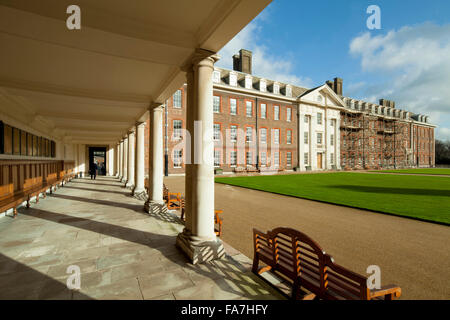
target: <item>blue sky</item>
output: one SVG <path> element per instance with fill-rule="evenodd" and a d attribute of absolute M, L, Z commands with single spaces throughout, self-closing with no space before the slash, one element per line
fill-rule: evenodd
<path fill-rule="evenodd" d="M 344 95 L 377 103 L 380 98 L 394 99 L 398 108 L 429 115 L 434 123 L 440 127 L 436 130 L 437 138 L 450 140 L 450 0 L 415 0 L 411 1 L 397 0 L 377 0 L 373 1 L 357 0 L 334 1 L 326 0 L 322 2 L 290 0 L 274 0 L 260 15 L 245 28 L 224 48 L 218 53 L 223 57 L 217 64 L 228 69 L 232 67 L 231 56 L 241 48 L 252 50 L 254 55 L 254 74 L 272 79 L 309 87 L 317 86 L 337 76 L 344 79 Z M 365 24 L 369 16 L 366 12 L 369 5 L 378 5 L 381 10 L 381 30 L 369 30 Z"/>

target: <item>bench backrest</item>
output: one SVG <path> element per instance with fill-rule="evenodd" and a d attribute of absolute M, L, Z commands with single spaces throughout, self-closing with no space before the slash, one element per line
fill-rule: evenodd
<path fill-rule="evenodd" d="M 369 299 L 370 291 L 367 286 L 367 278 L 349 270 L 335 263 L 333 259 L 330 255 L 326 254 L 325 256 L 326 276 L 326 289 L 324 298 L 336 300 L 365 300 Z"/>
<path fill-rule="evenodd" d="M 39 176 L 40 177 L 29 178 L 24 181 L 23 187 L 23 191 L 26 192 L 35 188 L 35 187 L 40 186 L 42 185 L 43 177 Z"/>
<path fill-rule="evenodd" d="M 351 271 L 335 263 L 332 257 L 324 252 L 316 242 L 300 231 L 288 228 L 278 228 L 264 234 L 254 229 L 254 235 L 255 253 L 259 253 L 259 259 L 272 267 L 273 271 L 278 271 L 294 281 L 298 281 L 300 285 L 320 297 L 325 299 L 340 300 L 367 300 L 370 292 L 367 287 L 367 278 Z"/>
<path fill-rule="evenodd" d="M 51 173 L 47 175 L 46 179 L 46 183 L 48 184 L 55 183 L 57 180 L 57 173 Z"/>
<path fill-rule="evenodd" d="M 0 188 L 0 201 L 10 198 L 14 196 L 14 186 L 11 182 L 11 184 L 1 185 Z"/>

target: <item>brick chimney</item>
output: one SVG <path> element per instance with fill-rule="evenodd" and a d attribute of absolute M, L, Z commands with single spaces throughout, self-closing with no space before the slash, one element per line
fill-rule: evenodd
<path fill-rule="evenodd" d="M 327 82 L 326 80 L 326 84 L 334 91 L 335 91 L 334 84 L 332 81 L 328 80 Z"/>
<path fill-rule="evenodd" d="M 343 79 L 339 78 L 334 78 L 334 90 L 336 94 L 342 96 L 343 94 Z"/>
<path fill-rule="evenodd" d="M 233 56 L 233 70 L 249 74 L 252 74 L 252 52 L 248 50 L 242 49 L 239 51 L 239 55 L 237 54 Z"/>

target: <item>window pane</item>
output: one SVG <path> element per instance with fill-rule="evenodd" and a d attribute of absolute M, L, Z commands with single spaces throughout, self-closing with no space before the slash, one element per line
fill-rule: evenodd
<path fill-rule="evenodd" d="M 235 115 L 237 114 L 237 103 L 236 99 L 230 99 L 230 114 Z"/>
<path fill-rule="evenodd" d="M 214 140 L 219 141 L 220 139 L 221 132 L 221 128 L 220 124 L 214 124 Z"/>
<path fill-rule="evenodd" d="M 274 106 L 274 120 L 279 120 L 279 106 Z"/>
<path fill-rule="evenodd" d="M 246 113 L 247 117 L 252 117 L 253 109 L 252 111 L 253 107 L 253 103 L 251 101 L 247 101 L 246 104 Z"/>
<path fill-rule="evenodd" d="M 266 104 L 261 104 L 261 118 L 264 119 L 266 118 L 267 109 L 266 108 Z"/>
<path fill-rule="evenodd" d="M 173 97 L 173 107 L 176 108 L 181 108 L 181 90 L 177 90 Z"/>
<path fill-rule="evenodd" d="M 260 139 L 261 143 L 266 143 L 267 141 L 267 129 L 263 128 L 260 131 Z"/>
<path fill-rule="evenodd" d="M 236 142 L 237 140 L 237 126 L 231 126 L 230 129 L 230 138 L 232 142 Z"/>
<path fill-rule="evenodd" d="M 252 129 L 253 131 L 252 127 L 247 127 L 246 130 L 246 142 L 252 142 Z"/>
<path fill-rule="evenodd" d="M 182 121 L 180 120 L 174 120 L 173 123 L 173 139 L 181 139 L 182 137 Z"/>
<path fill-rule="evenodd" d="M 220 111 L 220 97 L 218 96 L 214 96 L 213 99 L 213 107 L 214 113 L 219 113 Z"/>

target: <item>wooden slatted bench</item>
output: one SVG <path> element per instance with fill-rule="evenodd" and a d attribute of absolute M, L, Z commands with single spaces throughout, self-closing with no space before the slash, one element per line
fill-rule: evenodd
<path fill-rule="evenodd" d="M 47 175 L 46 179 L 46 183 L 47 187 L 50 189 L 50 193 L 51 195 L 54 187 L 56 191 L 56 185 L 58 182 L 58 180 L 57 173 L 51 173 Z"/>
<path fill-rule="evenodd" d="M 215 210 L 214 217 L 215 230 L 214 230 L 216 235 L 220 237 L 221 235 L 222 237 L 222 232 L 223 218 L 220 216 L 223 214 L 223 210 Z M 180 219 L 183 221 L 185 221 L 185 199 L 183 198 L 181 198 L 181 214 Z"/>
<path fill-rule="evenodd" d="M 23 188 L 26 195 L 27 207 L 28 209 L 30 206 L 30 201 L 32 197 L 36 196 L 36 203 L 40 202 L 39 201 L 39 197 L 42 192 L 43 195 L 45 199 L 46 195 L 46 191 L 48 187 L 47 183 L 43 181 L 42 177 L 37 177 L 33 178 L 30 178 L 25 180 Z"/>
<path fill-rule="evenodd" d="M 167 208 L 170 210 L 177 210 L 181 209 L 181 193 L 172 193 L 168 192 L 167 195 Z"/>
<path fill-rule="evenodd" d="M 308 299 L 315 298 L 331 300 L 366 300 L 379 299 L 392 300 L 401 296 L 401 289 L 393 284 L 377 290 L 367 288 L 367 277 L 355 273 L 335 263 L 332 257 L 324 252 L 319 245 L 305 234 L 291 228 L 278 228 L 266 233 L 254 229 L 253 235 L 254 239 L 254 257 L 252 271 L 257 274 L 261 274 L 270 270 L 290 280 L 292 284 L 292 293 L 291 298 L 295 299 L 300 298 Z M 310 294 L 300 296 L 301 289 L 309 290 Z M 259 269 L 259 262 L 265 262 L 266 266 Z"/>
<path fill-rule="evenodd" d="M 220 216 L 223 214 L 223 210 L 215 210 L 215 217 L 214 221 L 215 225 L 215 234 L 220 237 L 221 235 L 222 237 L 222 230 L 223 218 Z M 217 229 L 216 227 L 217 224 Z"/>
<path fill-rule="evenodd" d="M 4 185 L 0 186 L 0 212 L 4 212 L 10 209 L 14 209 L 13 210 L 14 219 L 17 215 L 17 207 L 22 204 L 25 200 L 25 196 L 22 192 L 17 194 L 14 194 L 14 185 L 12 184 L 6 184 L 8 185 Z"/>

